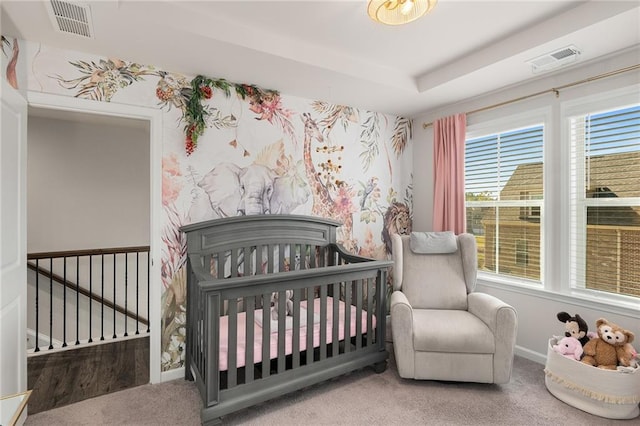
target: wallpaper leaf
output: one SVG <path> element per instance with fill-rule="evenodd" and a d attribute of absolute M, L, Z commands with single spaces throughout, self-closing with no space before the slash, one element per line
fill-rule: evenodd
<path fill-rule="evenodd" d="M 378 114 L 372 113 L 362 126 L 363 129 L 361 133 L 361 145 L 363 146 L 363 150 L 359 156 L 361 160 L 364 172 L 367 172 L 375 159 L 379 154 L 379 119 Z"/>
<path fill-rule="evenodd" d="M 9 41 L 5 36 L 1 36 L 1 43 L 0 47 L 4 55 L 7 56 L 6 52 L 5 51 L 5 44 L 8 48 L 10 46 L 10 42 Z"/>
<path fill-rule="evenodd" d="M 161 74 L 152 67 L 146 67 L 136 63 L 127 62 L 117 59 L 101 59 L 97 62 L 92 61 L 90 62 L 80 60 L 76 62 L 70 62 L 83 76 L 73 79 L 66 79 L 59 75 L 50 76 L 58 81 L 59 85 L 70 90 L 80 87 L 80 90 L 76 93 L 75 97 L 85 98 L 93 100 L 104 101 L 109 102 L 119 89 L 124 88 L 130 85 L 134 82 L 144 80 L 143 76 L 148 75 L 159 75 Z"/>
<path fill-rule="evenodd" d="M 402 153 L 406 147 L 409 140 L 412 136 L 412 120 L 402 117 L 396 117 L 393 136 L 392 137 L 392 145 L 397 156 L 399 157 Z"/>
<path fill-rule="evenodd" d="M 285 154 L 284 145 L 282 138 L 276 142 L 267 146 L 260 151 L 257 155 L 254 163 L 257 164 L 263 165 L 272 169 L 275 169 Z"/>
<path fill-rule="evenodd" d="M 312 104 L 312 108 L 321 114 L 326 116 L 320 121 L 320 125 L 325 129 L 327 133 L 331 131 L 337 122 L 339 121 L 345 131 L 347 130 L 350 123 L 357 123 L 359 119 L 358 111 L 352 107 L 348 106 L 331 104 L 321 101 L 314 101 Z"/>

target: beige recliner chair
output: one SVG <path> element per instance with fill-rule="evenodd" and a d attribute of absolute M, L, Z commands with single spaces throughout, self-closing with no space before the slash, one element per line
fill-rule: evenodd
<path fill-rule="evenodd" d="M 508 383 L 511 376 L 517 327 L 517 317 L 514 308 L 491 295 L 475 292 L 477 269 L 476 241 L 472 234 L 447 235 L 449 248 L 440 243 L 424 247 L 424 238 L 441 238 L 443 233 L 413 233 L 412 237 L 405 235 L 392 235 L 393 258 L 395 262 L 393 276 L 393 291 L 390 302 L 391 323 L 395 358 L 400 376 L 404 378 L 489 383 Z"/>

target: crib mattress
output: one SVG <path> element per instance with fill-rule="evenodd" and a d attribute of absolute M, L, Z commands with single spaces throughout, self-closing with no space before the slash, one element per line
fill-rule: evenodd
<path fill-rule="evenodd" d="M 287 328 L 285 332 L 285 356 L 293 353 L 293 336 L 295 332 L 299 332 L 299 351 L 307 350 L 307 324 L 306 311 L 307 305 L 306 301 L 301 301 L 300 305 L 301 309 L 300 321 L 301 325 L 299 329 Z M 237 368 L 245 366 L 247 342 L 246 329 L 246 312 L 240 312 L 237 316 L 237 345 L 236 350 Z M 228 316 L 220 316 L 219 368 L 220 372 L 228 369 L 229 340 L 228 329 L 229 320 Z M 253 344 L 254 364 L 262 362 L 262 335 L 263 331 L 259 321 L 254 321 L 254 339 Z M 326 342 L 330 344 L 333 340 L 333 297 L 326 297 Z M 344 301 L 338 301 L 338 341 L 345 340 L 345 317 L 346 307 Z M 278 358 L 278 329 L 271 326 L 270 341 L 270 359 Z M 350 324 L 349 337 L 356 336 L 357 313 L 355 305 L 350 305 Z M 313 329 L 313 346 L 318 347 L 320 343 L 321 322 L 315 321 Z M 363 310 L 361 314 L 361 334 L 367 333 L 367 312 Z M 320 298 L 315 298 L 313 310 L 316 318 L 320 312 Z M 254 310 L 254 318 L 262 318 L 262 309 Z M 375 330 L 376 322 L 375 315 L 372 315 L 372 326 Z"/>

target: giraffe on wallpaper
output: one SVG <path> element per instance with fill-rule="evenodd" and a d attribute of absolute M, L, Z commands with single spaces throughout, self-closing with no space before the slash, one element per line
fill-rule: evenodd
<path fill-rule="evenodd" d="M 304 131 L 303 159 L 306 173 L 311 189 L 313 200 L 311 215 L 328 218 L 334 218 L 341 222 L 342 221 L 345 239 L 351 239 L 353 223 L 352 215 L 350 211 L 346 211 L 340 208 L 336 204 L 327 188 L 321 180 L 319 174 L 316 170 L 311 157 L 311 145 L 313 138 L 319 142 L 323 142 L 324 138 L 315 122 L 308 113 L 303 113 Z"/>

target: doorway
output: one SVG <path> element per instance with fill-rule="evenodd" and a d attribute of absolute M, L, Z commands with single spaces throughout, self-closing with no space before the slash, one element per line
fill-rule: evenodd
<path fill-rule="evenodd" d="M 159 338 L 160 318 L 159 294 L 161 289 L 157 259 L 159 226 L 158 214 L 161 204 L 161 112 L 153 109 L 104 103 L 30 92 L 28 121 L 27 246 L 29 252 L 55 251 L 148 245 L 149 277 L 147 318 L 150 331 L 145 337 L 132 336 L 117 348 L 107 338 L 96 350 L 81 344 L 80 358 L 96 365 L 105 363 L 105 353 L 116 359 L 132 359 L 131 374 L 119 374 L 109 383 L 101 373 L 101 383 L 90 385 L 82 382 L 84 393 L 91 388 L 103 393 L 122 389 L 128 383 L 142 384 L 140 380 L 153 383 L 160 382 Z M 51 363 L 40 359 L 32 363 L 30 357 L 28 374 L 31 388 L 33 376 L 31 367 L 42 369 L 50 365 L 68 364 L 59 359 L 73 359 L 72 354 L 65 350 L 56 355 Z M 70 396 L 65 398 L 50 398 L 60 400 L 62 405 L 80 400 Z M 45 372 L 41 377 L 53 376 Z M 147 369 L 141 375 L 139 368 Z M 61 384 L 58 374 L 57 387 Z"/>

